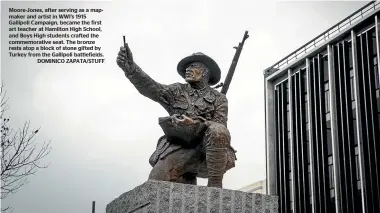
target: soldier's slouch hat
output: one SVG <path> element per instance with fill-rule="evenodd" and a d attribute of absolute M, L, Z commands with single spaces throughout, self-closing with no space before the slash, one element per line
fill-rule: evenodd
<path fill-rule="evenodd" d="M 190 63 L 196 62 L 200 62 L 204 64 L 208 68 L 210 72 L 210 76 L 209 83 L 210 85 L 214 85 L 218 83 L 221 77 L 221 71 L 217 63 L 210 57 L 200 52 L 198 52 L 184 58 L 178 63 L 177 68 L 178 73 L 185 79 L 185 75 L 186 69 Z"/>

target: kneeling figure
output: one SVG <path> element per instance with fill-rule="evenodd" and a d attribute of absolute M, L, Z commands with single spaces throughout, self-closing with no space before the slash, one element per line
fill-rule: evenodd
<path fill-rule="evenodd" d="M 219 82 L 221 74 L 217 63 L 205 54 L 196 53 L 181 60 L 177 67 L 178 73 L 186 80 L 187 84 L 176 83 L 168 85 L 161 84 L 155 81 L 143 71 L 133 60 L 132 54 L 128 46 L 121 48 L 117 58 L 117 63 L 130 81 L 140 93 L 163 106 L 171 116 L 160 118 L 159 122 L 165 133 L 158 141 L 156 150 L 148 160 L 153 167 L 148 179 L 168 181 L 191 184 L 196 184 L 196 177 L 208 178 L 208 186 L 221 188 L 224 173 L 235 166 L 235 151 L 230 145 L 231 137 L 227 127 L 228 103 L 225 95 L 210 87 Z"/>

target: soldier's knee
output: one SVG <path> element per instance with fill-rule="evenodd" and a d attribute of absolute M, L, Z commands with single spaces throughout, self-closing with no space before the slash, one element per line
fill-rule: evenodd
<path fill-rule="evenodd" d="M 162 168 L 154 167 L 150 173 L 149 175 L 149 179 L 154 180 L 165 181 L 169 181 L 176 182 L 179 180 L 180 176 L 180 171 L 177 169 L 172 167 L 168 168 Z"/>
<path fill-rule="evenodd" d="M 180 163 L 181 163 L 181 160 L 176 157 L 178 156 L 167 156 L 163 159 L 160 159 L 152 169 L 149 175 L 149 179 L 164 181 L 168 181 L 177 182 L 182 174 L 183 168 Z"/>
<path fill-rule="evenodd" d="M 230 143 L 231 137 L 229 131 L 224 125 L 217 123 L 213 123 L 209 125 L 205 133 L 204 141 L 206 148 L 207 146 L 218 147 L 227 147 Z"/>

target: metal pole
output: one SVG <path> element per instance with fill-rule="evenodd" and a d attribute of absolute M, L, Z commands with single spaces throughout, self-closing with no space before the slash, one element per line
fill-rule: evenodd
<path fill-rule="evenodd" d="M 95 201 L 92 201 L 92 213 L 95 213 Z"/>

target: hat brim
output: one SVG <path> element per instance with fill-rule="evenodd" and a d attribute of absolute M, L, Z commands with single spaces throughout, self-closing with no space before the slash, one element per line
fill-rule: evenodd
<path fill-rule="evenodd" d="M 179 62 L 177 66 L 177 70 L 180 75 L 185 79 L 185 75 L 186 69 L 190 63 L 196 62 L 200 62 L 204 64 L 208 68 L 210 72 L 210 76 L 209 83 L 210 85 L 214 85 L 218 83 L 220 81 L 221 75 L 221 71 L 219 67 L 215 61 L 213 59 L 206 55 L 193 55 L 186 57 Z"/>

